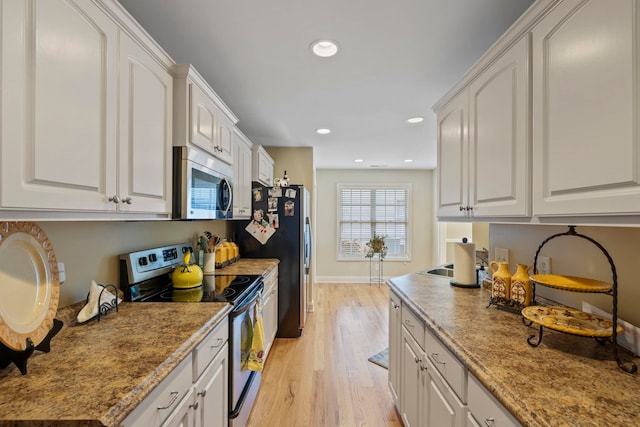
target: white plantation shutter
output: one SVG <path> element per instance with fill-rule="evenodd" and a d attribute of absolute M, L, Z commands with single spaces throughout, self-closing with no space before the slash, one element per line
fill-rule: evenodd
<path fill-rule="evenodd" d="M 338 184 L 338 259 L 364 259 L 366 252 L 365 244 L 375 235 L 385 236 L 388 250 L 386 259 L 409 259 L 408 242 L 409 184 L 381 185 L 347 184 Z"/>

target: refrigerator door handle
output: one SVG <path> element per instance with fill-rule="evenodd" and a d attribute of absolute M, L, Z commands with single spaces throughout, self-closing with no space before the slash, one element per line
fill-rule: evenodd
<path fill-rule="evenodd" d="M 304 242 L 304 262 L 305 274 L 309 274 L 312 246 L 312 238 L 311 227 L 310 222 L 308 216 L 305 220 L 305 229 L 304 233 L 305 237 Z"/>

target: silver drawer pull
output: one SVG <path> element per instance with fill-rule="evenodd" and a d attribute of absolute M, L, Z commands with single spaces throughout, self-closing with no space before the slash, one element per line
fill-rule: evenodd
<path fill-rule="evenodd" d="M 409 327 L 413 328 L 414 326 L 411 322 L 410 320 L 406 319 L 405 321 L 405 325 L 407 325 Z"/>
<path fill-rule="evenodd" d="M 216 342 L 217 343 L 213 345 L 212 344 L 210 348 L 215 348 L 220 347 L 223 343 L 224 342 L 223 338 L 217 338 Z"/>
<path fill-rule="evenodd" d="M 179 392 L 174 391 L 169 394 L 172 396 L 169 402 L 166 406 L 156 408 L 159 410 L 164 410 L 169 408 L 174 404 L 177 399 L 179 395 Z"/>
<path fill-rule="evenodd" d="M 485 421 L 485 426 L 488 427 L 494 427 L 495 423 L 495 422 L 494 418 L 486 418 Z"/>
<path fill-rule="evenodd" d="M 446 365 L 446 362 L 438 360 L 438 353 L 431 353 L 431 358 L 438 364 Z"/>
<path fill-rule="evenodd" d="M 194 408 L 192 409 L 197 410 L 199 406 L 199 402 L 195 402 L 195 404 L 189 405 L 189 408 Z"/>
<path fill-rule="evenodd" d="M 417 364 L 421 362 L 421 361 L 418 357 L 414 357 L 415 363 Z"/>

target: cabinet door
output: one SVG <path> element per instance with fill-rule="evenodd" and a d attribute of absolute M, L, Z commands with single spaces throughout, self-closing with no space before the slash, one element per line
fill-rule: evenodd
<path fill-rule="evenodd" d="M 1 2 L 1 91 L 2 95 L 1 174 L 1 206 L 7 208 L 114 211 L 117 207 L 107 199 L 116 192 L 116 118 L 118 29 L 115 23 L 93 2 L 52 0 L 48 1 L 15 0 Z"/>
<path fill-rule="evenodd" d="M 127 35 L 122 32 L 120 43 L 120 92 L 119 185 L 118 194 L 121 200 L 119 211 L 134 212 L 171 213 L 172 143 L 172 95 L 173 79 L 167 70 L 162 66 L 145 50 Z"/>
<path fill-rule="evenodd" d="M 194 427 L 227 427 L 228 421 L 228 344 L 225 344 L 213 361 L 205 371 L 195 385 L 195 414 Z"/>
<path fill-rule="evenodd" d="M 426 405 L 424 405 L 423 424 L 430 427 L 463 427 L 465 424 L 465 419 L 467 410 L 465 405 L 458 399 L 453 391 L 445 382 L 430 362 L 425 362 L 427 375 L 426 382 Z"/>
<path fill-rule="evenodd" d="M 215 137 L 215 156 L 227 163 L 232 164 L 233 160 L 232 148 L 233 142 L 233 129 L 234 125 L 227 119 L 221 111 L 218 111 L 218 122 L 217 131 Z"/>
<path fill-rule="evenodd" d="M 265 290 L 263 310 L 263 318 L 265 341 L 265 349 L 267 352 L 266 358 L 277 333 L 278 325 L 278 274 L 277 270 L 273 270 L 265 279 Z"/>
<path fill-rule="evenodd" d="M 438 113 L 438 205 L 437 212 L 438 216 L 463 216 L 468 213 L 466 209 L 469 205 L 467 196 L 468 180 L 468 162 L 467 155 L 468 145 L 467 141 L 468 137 L 467 119 L 468 109 L 468 92 L 465 90 L 450 101 L 445 108 Z"/>
<path fill-rule="evenodd" d="M 594 0 L 567 0 L 560 3 L 533 28 L 533 149 L 534 159 L 533 203 L 535 215 L 567 215 L 624 214 L 640 212 L 640 144 L 638 121 L 639 105 L 637 29 L 640 9 L 637 1 L 629 0 L 610 2 Z"/>
<path fill-rule="evenodd" d="M 238 219 L 249 218 L 251 214 L 251 179 L 252 157 L 251 146 L 240 137 L 234 134 L 233 155 L 233 168 L 234 172 L 233 181 L 234 186 L 233 191 L 233 218 Z"/>
<path fill-rule="evenodd" d="M 257 181 L 267 186 L 273 185 L 274 172 L 273 167 L 274 162 L 262 146 L 253 146 L 253 180 Z"/>
<path fill-rule="evenodd" d="M 214 138 L 216 130 L 218 117 L 217 108 L 201 88 L 192 82 L 189 82 L 189 94 L 190 106 L 189 110 L 190 132 L 190 142 L 202 148 L 211 154 L 216 154 L 215 149 L 215 140 Z"/>
<path fill-rule="evenodd" d="M 419 417 L 423 403 L 423 395 L 422 372 L 420 368 L 422 360 L 422 351 L 408 331 L 403 326 L 402 331 L 401 367 L 402 365 L 401 380 L 401 404 L 400 410 L 402 421 L 405 427 L 417 427 L 422 425 Z"/>
<path fill-rule="evenodd" d="M 400 300 L 395 294 L 390 293 L 389 308 L 389 359 L 388 382 L 392 398 L 396 408 L 399 408 L 400 392 L 401 381 L 400 358 L 402 350 L 402 334 Z"/>
<path fill-rule="evenodd" d="M 530 173 L 530 83 L 530 36 L 525 36 L 500 57 L 469 86 L 469 199 L 472 216 L 530 216 Z"/>

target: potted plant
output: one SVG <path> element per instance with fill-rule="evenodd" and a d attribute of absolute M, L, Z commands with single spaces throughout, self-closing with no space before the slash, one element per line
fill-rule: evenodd
<path fill-rule="evenodd" d="M 374 254 L 379 253 L 381 258 L 383 259 L 387 252 L 387 248 L 385 242 L 386 236 L 376 235 L 374 234 L 373 238 L 370 239 L 368 243 L 366 243 L 366 251 L 365 258 L 373 258 Z"/>

